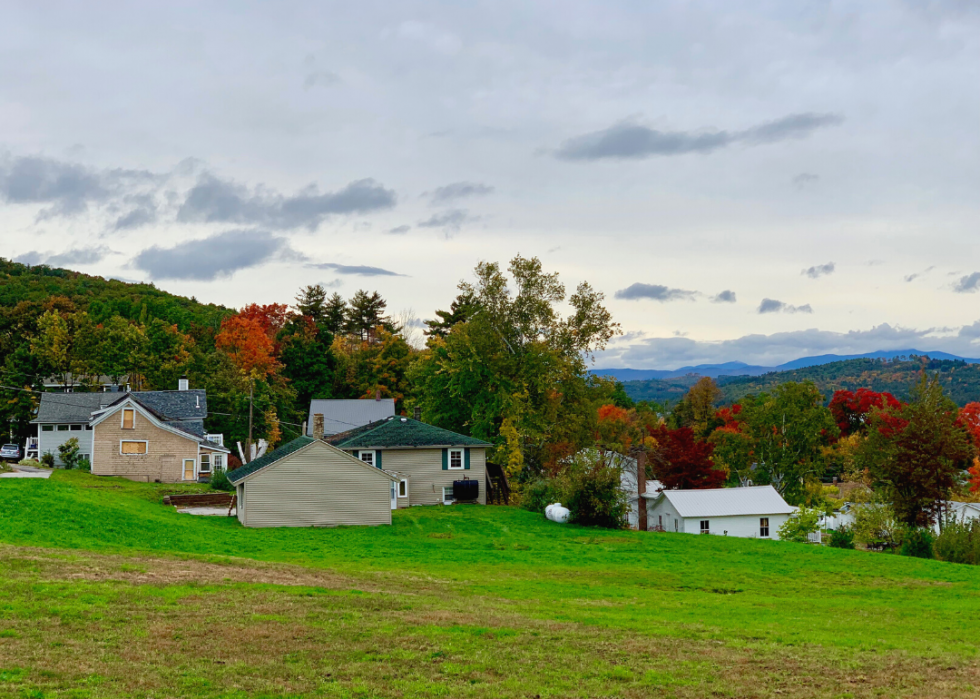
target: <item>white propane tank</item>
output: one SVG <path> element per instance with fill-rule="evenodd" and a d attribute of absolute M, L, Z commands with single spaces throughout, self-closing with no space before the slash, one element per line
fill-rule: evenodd
<path fill-rule="evenodd" d="M 546 506 L 545 510 L 546 518 L 557 523 L 567 523 L 570 513 L 570 511 L 559 503 Z"/>

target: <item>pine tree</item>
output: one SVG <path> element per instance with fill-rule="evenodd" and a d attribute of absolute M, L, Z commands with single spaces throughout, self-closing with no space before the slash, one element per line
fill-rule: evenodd
<path fill-rule="evenodd" d="M 335 292 L 325 304 L 324 309 L 324 327 L 333 335 L 339 334 L 344 330 L 347 316 L 347 303 L 340 294 Z"/>
<path fill-rule="evenodd" d="M 394 330 L 393 326 L 388 317 L 384 315 L 387 303 L 377 291 L 370 294 L 363 290 L 358 290 L 350 300 L 346 318 L 345 329 L 348 335 L 357 336 L 362 341 L 372 341 L 375 329 L 380 326 L 390 331 Z"/>
<path fill-rule="evenodd" d="M 472 292 L 465 292 L 458 295 L 452 303 L 449 311 L 437 310 L 435 313 L 439 320 L 426 320 L 425 324 L 429 328 L 424 332 L 429 337 L 446 337 L 451 330 L 456 324 L 468 321 L 474 315 L 478 308 L 478 302 Z"/>
<path fill-rule="evenodd" d="M 300 291 L 295 298 L 295 303 L 294 307 L 299 314 L 310 317 L 316 325 L 320 325 L 325 320 L 327 307 L 326 304 L 326 292 L 321 284 L 307 286 Z"/>

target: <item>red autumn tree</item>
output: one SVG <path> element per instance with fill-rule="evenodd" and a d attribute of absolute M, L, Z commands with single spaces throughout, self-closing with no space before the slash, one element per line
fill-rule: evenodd
<path fill-rule="evenodd" d="M 841 432 L 841 436 L 846 436 L 858 432 L 862 432 L 866 429 L 870 414 L 875 407 L 883 410 L 900 408 L 902 404 L 891 394 L 887 392 L 876 392 L 866 388 L 860 388 L 856 391 L 840 390 L 835 392 L 829 404 L 830 411 Z"/>
<path fill-rule="evenodd" d="M 273 342 L 260 322 L 251 318 L 236 315 L 222 321 L 221 329 L 215 340 L 216 347 L 228 354 L 232 361 L 244 375 L 256 379 L 267 377 L 280 367 L 275 357 Z"/>
<path fill-rule="evenodd" d="M 657 446 L 653 454 L 652 464 L 655 477 L 660 481 L 666 489 L 693 489 L 714 488 L 722 486 L 726 478 L 725 472 L 715 468 L 711 457 L 714 450 L 714 444 L 696 440 L 693 429 L 686 427 L 672 430 L 663 425 L 648 431 L 656 441 Z"/>
<path fill-rule="evenodd" d="M 716 419 L 722 421 L 723 424 L 716 429 L 725 430 L 729 432 L 739 432 L 742 428 L 743 422 L 740 416 L 742 409 L 741 404 L 733 404 L 732 406 L 719 409 L 715 415 Z"/>
<path fill-rule="evenodd" d="M 286 304 L 275 304 L 262 305 L 253 303 L 246 306 L 239 312 L 238 316 L 258 323 L 273 342 L 278 353 L 278 347 L 276 341 L 278 334 L 287 324 L 293 315 Z"/>
<path fill-rule="evenodd" d="M 980 402 L 970 402 L 959 411 L 959 422 L 966 428 L 969 433 L 974 445 L 980 450 Z"/>
<path fill-rule="evenodd" d="M 980 493 L 980 458 L 974 458 L 973 465 L 968 469 L 969 477 L 968 481 L 969 483 L 969 489 L 971 493 Z"/>

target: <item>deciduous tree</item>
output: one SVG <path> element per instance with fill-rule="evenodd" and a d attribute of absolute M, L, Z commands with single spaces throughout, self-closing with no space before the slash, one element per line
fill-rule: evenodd
<path fill-rule="evenodd" d="M 713 443 L 697 440 L 691 427 L 672 429 L 662 425 L 649 432 L 656 442 L 656 446 L 653 450 L 652 469 L 654 476 L 668 489 L 689 489 L 716 488 L 723 485 L 728 474 L 723 470 L 716 468 L 711 458 L 715 447 Z"/>

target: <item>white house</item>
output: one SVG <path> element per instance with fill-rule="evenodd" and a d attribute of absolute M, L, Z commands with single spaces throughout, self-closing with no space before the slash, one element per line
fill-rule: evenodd
<path fill-rule="evenodd" d="M 771 485 L 747 487 L 691 490 L 668 490 L 644 494 L 647 504 L 648 530 L 723 535 L 747 538 L 778 539 L 778 529 L 796 509 L 787 504 Z"/>

